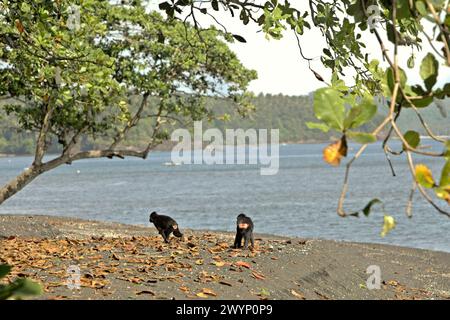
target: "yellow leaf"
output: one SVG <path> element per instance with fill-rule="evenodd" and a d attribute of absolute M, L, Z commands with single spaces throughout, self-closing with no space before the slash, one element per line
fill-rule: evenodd
<path fill-rule="evenodd" d="M 337 166 L 340 164 L 341 159 L 347 155 L 347 144 L 345 136 L 343 136 L 340 140 L 333 143 L 327 146 L 323 151 L 323 157 L 324 161 L 330 164 L 330 165 Z"/>
<path fill-rule="evenodd" d="M 217 267 L 221 267 L 225 265 L 226 263 L 223 261 L 215 261 L 214 263 Z"/>
<path fill-rule="evenodd" d="M 381 236 L 383 237 L 393 229 L 395 228 L 396 224 L 395 219 L 391 216 L 385 215 L 384 218 L 383 231 L 382 229 Z"/>
<path fill-rule="evenodd" d="M 425 165 L 423 164 L 417 164 L 415 168 L 415 172 L 417 181 L 420 185 L 426 188 L 431 188 L 435 186 L 435 182 L 433 178 L 431 170 Z"/>
<path fill-rule="evenodd" d="M 199 293 L 197 293 L 196 296 L 202 298 L 208 298 L 208 295 L 204 294 L 206 293 L 201 292 Z"/>
<path fill-rule="evenodd" d="M 436 195 L 440 198 L 446 201 L 450 206 L 450 186 L 448 186 L 444 187 L 436 188 L 435 191 Z"/>
<path fill-rule="evenodd" d="M 199 259 L 195 261 L 195 264 L 198 265 L 203 265 L 204 262 L 203 259 Z"/>

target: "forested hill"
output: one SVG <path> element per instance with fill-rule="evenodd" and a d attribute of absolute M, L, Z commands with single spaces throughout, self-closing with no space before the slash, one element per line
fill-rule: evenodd
<path fill-rule="evenodd" d="M 256 97 L 254 103 L 257 110 L 244 119 L 236 115 L 229 122 L 215 121 L 213 126 L 221 129 L 228 128 L 268 128 L 266 129 L 277 128 L 280 130 L 280 142 L 296 142 L 300 143 L 309 142 L 321 142 L 330 140 L 331 137 L 339 135 L 335 132 L 325 133 L 319 130 L 314 130 L 307 128 L 305 122 L 319 122 L 313 115 L 312 99 L 308 96 L 294 96 L 261 94 Z M 427 108 L 419 109 L 419 111 L 430 127 L 438 135 L 450 136 L 450 101 L 445 101 L 442 112 L 434 103 Z M 422 135 L 426 135 L 426 131 L 422 126 L 415 112 L 411 109 L 403 109 L 398 122 L 400 127 L 403 131 L 412 130 L 418 131 Z M 375 128 L 382 120 L 388 111 L 388 107 L 383 108 L 382 106 L 378 109 L 378 113 L 370 123 L 362 127 L 361 130 L 369 132 Z M 231 110 L 223 101 L 220 105 L 217 101 L 215 106 L 218 111 L 227 110 Z"/>
<path fill-rule="evenodd" d="M 216 120 L 204 125 L 204 129 L 214 127 L 221 129 L 231 128 L 280 129 L 280 142 L 309 142 L 328 141 L 335 133 L 324 133 L 318 130 L 311 130 L 306 127 L 305 122 L 311 121 L 317 122 L 313 115 L 312 102 L 310 96 L 295 96 L 260 94 L 253 99 L 256 110 L 244 119 L 236 113 L 230 103 L 224 100 L 212 100 L 208 101 L 209 108 L 213 109 L 217 115 L 230 114 L 230 121 Z M 0 104 L 0 154 L 30 154 L 34 152 L 34 136 L 29 133 L 17 131 L 14 119 L 7 117 L 2 113 Z M 444 117 L 436 106 L 433 105 L 420 111 L 438 135 L 450 135 L 450 105 L 445 106 L 448 117 Z M 414 129 L 425 135 L 425 133 L 412 110 L 404 110 L 399 120 L 400 126 L 415 124 L 408 129 Z M 144 126 L 133 131 L 129 142 L 145 144 L 149 137 L 149 132 Z M 386 110 L 379 110 L 379 115 L 369 124 L 365 126 L 362 130 L 372 130 L 381 119 Z M 84 148 L 88 148 L 102 143 L 101 139 L 94 141 L 84 140 Z"/>

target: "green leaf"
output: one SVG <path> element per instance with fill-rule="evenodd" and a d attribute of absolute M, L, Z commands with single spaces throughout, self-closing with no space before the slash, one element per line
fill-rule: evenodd
<path fill-rule="evenodd" d="M 166 11 L 172 8 L 173 7 L 169 4 L 171 3 L 165 2 L 159 4 L 159 9 L 165 11 Z"/>
<path fill-rule="evenodd" d="M 383 203 L 380 199 L 376 198 L 374 198 L 364 207 L 362 211 L 365 216 L 368 217 L 370 214 L 373 206 L 377 204 L 383 204 Z"/>
<path fill-rule="evenodd" d="M 6 276 L 11 270 L 11 266 L 4 264 L 5 265 L 0 265 L 0 279 Z"/>
<path fill-rule="evenodd" d="M 414 55 L 412 55 L 408 58 L 407 63 L 408 68 L 413 69 L 415 65 L 415 59 Z"/>
<path fill-rule="evenodd" d="M 412 148 L 416 148 L 419 146 L 420 142 L 420 136 L 418 132 L 414 131 L 407 131 L 404 135 L 404 137 L 405 139 Z M 403 145 L 403 149 L 405 150 L 406 149 L 405 145 Z"/>
<path fill-rule="evenodd" d="M 386 70 L 386 76 L 387 82 L 391 92 L 393 92 L 395 82 L 394 73 L 391 67 Z M 407 81 L 407 77 L 405 72 L 403 69 L 399 68 L 400 76 L 400 85 L 402 88 L 405 87 Z"/>
<path fill-rule="evenodd" d="M 29 13 L 31 8 L 30 9 L 30 5 L 25 2 L 24 1 L 21 5 L 21 11 L 25 13 Z"/>
<path fill-rule="evenodd" d="M 355 3 L 349 5 L 347 9 L 347 14 L 350 14 L 348 15 L 353 16 L 356 22 L 360 22 L 365 20 L 367 19 L 364 14 L 364 13 L 361 9 L 361 5 L 359 2 L 355 2 Z"/>
<path fill-rule="evenodd" d="M 450 159 L 448 159 L 445 164 L 442 170 L 441 177 L 439 185 L 442 187 L 445 187 L 450 186 Z"/>
<path fill-rule="evenodd" d="M 447 161 L 450 157 L 450 140 L 448 140 L 445 142 L 445 146 L 446 150 L 444 155 L 447 159 Z"/>
<path fill-rule="evenodd" d="M 331 84 L 334 89 L 338 91 L 343 92 L 348 91 L 348 87 L 345 85 L 345 81 L 341 79 L 339 79 L 338 75 L 335 71 L 332 75 L 331 80 Z"/>
<path fill-rule="evenodd" d="M 323 123 L 305 122 L 306 126 L 310 129 L 318 129 L 324 132 L 328 132 L 330 129 L 331 128 L 327 125 Z"/>
<path fill-rule="evenodd" d="M 261 290 L 259 294 L 261 296 L 265 297 L 269 297 L 270 295 L 270 294 L 269 290 L 265 288 L 261 288 Z"/>
<path fill-rule="evenodd" d="M 391 22 L 389 21 L 387 21 L 386 24 L 386 31 L 388 40 L 394 44 L 395 42 L 395 29 Z"/>
<path fill-rule="evenodd" d="M 373 100 L 373 98 L 369 96 L 365 96 L 360 104 L 352 108 L 349 113 L 345 120 L 344 125 L 345 129 L 350 129 L 359 127 L 364 124 L 370 121 L 375 115 L 377 111 L 377 107 Z"/>
<path fill-rule="evenodd" d="M 405 19 L 410 18 L 411 15 L 408 1 L 398 1 L 397 4 L 397 19 Z"/>
<path fill-rule="evenodd" d="M 438 62 L 432 53 L 428 53 L 424 58 L 422 61 L 420 68 L 420 75 L 423 80 L 424 80 L 426 88 L 430 91 L 435 84 L 436 84 L 438 73 L 438 66 L 439 68 Z"/>
<path fill-rule="evenodd" d="M 238 41 L 242 43 L 246 43 L 246 42 L 245 38 L 239 35 L 235 34 L 231 35 Z"/>
<path fill-rule="evenodd" d="M 428 15 L 428 11 L 427 11 L 425 3 L 422 1 L 416 1 L 415 4 L 417 10 L 422 16 L 426 16 Z"/>
<path fill-rule="evenodd" d="M 348 138 L 358 143 L 363 144 L 373 143 L 377 141 L 377 139 L 375 135 L 368 133 L 360 132 L 348 131 L 346 134 Z"/>
<path fill-rule="evenodd" d="M 13 282 L 13 286 L 15 286 L 14 290 L 13 291 L 13 296 L 16 297 L 21 297 L 30 296 L 41 295 L 43 291 L 41 285 L 33 281 L 26 278 L 20 278 Z"/>
<path fill-rule="evenodd" d="M 424 108 L 430 105 L 433 101 L 433 97 L 431 95 L 430 97 L 426 97 L 421 99 L 412 99 L 411 102 L 418 108 Z"/>
<path fill-rule="evenodd" d="M 423 88 L 419 85 L 409 86 L 407 85 L 404 89 L 405 94 L 411 97 L 411 102 L 418 108 L 423 108 L 429 106 L 433 101 L 433 95 L 427 96 L 428 94 L 424 88 Z M 404 104 L 405 109 L 406 108 L 411 108 L 410 104 Z M 424 96 L 426 97 L 422 98 L 417 99 L 418 96 Z"/>
<path fill-rule="evenodd" d="M 216 11 L 220 10 L 219 9 L 218 0 L 212 0 L 211 2 L 212 8 Z"/>
<path fill-rule="evenodd" d="M 176 3 L 177 6 L 187 6 L 191 4 L 191 1 L 189 0 L 178 0 Z"/>
<path fill-rule="evenodd" d="M 340 92 L 332 88 L 326 87 L 328 88 L 322 88 L 317 90 L 314 95 L 314 110 L 315 114 L 318 119 L 323 121 L 330 127 L 339 131 L 344 131 L 344 123 L 345 111 L 344 102 L 341 96 Z"/>

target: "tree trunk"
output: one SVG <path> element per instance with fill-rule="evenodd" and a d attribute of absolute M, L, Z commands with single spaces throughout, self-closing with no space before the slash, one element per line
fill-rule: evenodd
<path fill-rule="evenodd" d="M 18 192 L 22 189 L 39 175 L 43 172 L 34 167 L 25 170 L 19 175 L 8 182 L 7 184 L 0 188 L 0 205 L 9 198 Z"/>
<path fill-rule="evenodd" d="M 0 188 L 0 205 L 5 201 L 21 190 L 38 176 L 43 173 L 51 170 L 63 164 L 70 164 L 71 162 L 83 159 L 98 158 L 110 158 L 117 157 L 122 159 L 128 156 L 146 159 L 146 158 L 150 150 L 150 144 L 144 151 L 136 150 L 94 150 L 76 153 L 77 154 L 71 155 L 65 153 L 60 156 L 40 165 L 33 164 L 30 168 L 24 171 L 19 175 Z"/>

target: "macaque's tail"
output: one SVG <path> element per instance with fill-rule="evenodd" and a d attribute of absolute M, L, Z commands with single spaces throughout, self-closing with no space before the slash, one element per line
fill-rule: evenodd
<path fill-rule="evenodd" d="M 173 233 L 176 237 L 180 237 L 180 239 L 183 235 L 178 228 L 178 227 L 175 229 L 174 229 Z"/>

